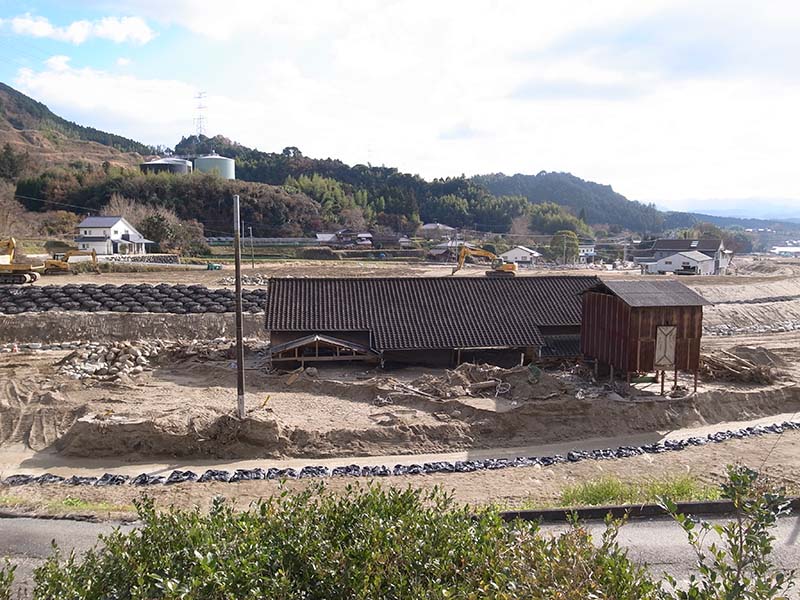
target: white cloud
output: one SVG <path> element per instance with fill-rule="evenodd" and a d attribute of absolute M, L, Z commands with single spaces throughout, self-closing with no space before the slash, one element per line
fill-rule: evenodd
<path fill-rule="evenodd" d="M 47 38 L 79 45 L 91 38 L 106 39 L 117 43 L 130 42 L 141 44 L 147 43 L 154 38 L 155 33 L 141 17 L 107 17 L 94 21 L 82 20 L 76 21 L 64 27 L 54 26 L 46 17 L 33 15 L 27 13 L 10 19 L 12 31 L 17 34 L 30 36 L 38 38 Z"/>
<path fill-rule="evenodd" d="M 116 61 L 117 66 L 124 67 L 130 66 L 131 62 L 132 62 L 129 58 L 123 57 L 119 57 Z"/>
<path fill-rule="evenodd" d="M 191 131 L 196 88 L 209 88 L 208 129 L 260 149 L 278 151 L 285 146 L 298 146 L 306 155 L 389 165 L 428 177 L 493 172 L 570 171 L 581 177 L 610 184 L 630 198 L 677 206 L 685 198 L 800 197 L 796 174 L 796 141 L 799 137 L 800 84 L 769 77 L 714 73 L 713 64 L 683 77 L 674 63 L 668 73 L 638 56 L 636 40 L 623 61 L 609 61 L 607 37 L 600 53 L 584 31 L 603 29 L 635 33 L 638 20 L 659 23 L 664 11 L 692 8 L 695 20 L 703 18 L 688 0 L 577 2 L 568 10 L 554 4 L 511 0 L 485 1 L 361 0 L 288 3 L 229 1 L 221 12 L 218 5 L 188 1 L 119 0 L 124 11 L 183 27 L 205 38 L 228 59 L 225 68 L 237 77 L 236 96 L 213 92 L 214 72 L 195 86 L 176 79 L 175 71 L 153 63 L 153 78 L 141 79 L 56 62 L 43 69 L 20 71 L 17 82 L 21 89 L 75 119 L 152 143 L 173 144 Z M 756 54 L 758 40 L 782 36 L 777 16 L 739 43 L 739 52 Z M 587 42 L 577 51 L 545 52 L 567 37 Z M 708 2 L 708 21 L 692 22 L 692 31 L 714 31 L 714 2 Z M 725 18 L 747 24 L 752 16 L 744 10 Z M 691 68 L 708 57 L 689 55 Z"/>
<path fill-rule="evenodd" d="M 56 55 L 51 57 L 45 61 L 46 66 L 51 70 L 57 72 L 67 71 L 70 67 L 69 66 L 70 57 L 63 55 Z"/>

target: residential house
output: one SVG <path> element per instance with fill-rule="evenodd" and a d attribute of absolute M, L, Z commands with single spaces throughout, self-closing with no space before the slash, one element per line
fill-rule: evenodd
<path fill-rule="evenodd" d="M 457 258 L 462 246 L 465 246 L 471 249 L 478 248 L 474 245 L 460 240 L 451 240 L 449 241 L 440 243 L 432 247 L 428 252 L 428 258 L 435 260 L 446 262 Z"/>
<path fill-rule="evenodd" d="M 455 233 L 456 229 L 447 225 L 436 222 L 434 223 L 428 223 L 421 225 L 418 231 L 420 236 L 426 239 L 444 239 L 452 237 Z"/>
<path fill-rule="evenodd" d="M 670 257 L 677 253 L 698 251 L 714 259 L 713 274 L 718 275 L 726 274 L 734 253 L 725 248 L 722 239 L 658 239 L 654 241 L 643 242 L 635 253 L 634 260 L 637 264 L 657 262 L 662 259 Z"/>
<path fill-rule="evenodd" d="M 123 216 L 95 216 L 85 218 L 78 226 L 78 232 L 75 240 L 80 250 L 94 250 L 99 255 L 130 254 L 146 254 L 148 245 L 155 243 L 144 238 Z"/>
<path fill-rule="evenodd" d="M 643 273 L 656 274 L 676 273 L 681 274 L 714 275 L 714 259 L 706 254 L 696 251 L 676 253 L 660 259 L 655 262 L 644 263 L 640 263 Z"/>
<path fill-rule="evenodd" d="M 524 266 L 531 266 L 535 264 L 538 258 L 542 256 L 539 252 L 524 246 L 515 246 L 515 247 L 499 255 L 504 261 L 516 263 L 517 265 Z"/>
<path fill-rule="evenodd" d="M 581 240 L 579 243 L 578 261 L 585 264 L 588 263 L 594 263 L 596 255 L 595 242 L 593 241 L 587 241 Z"/>

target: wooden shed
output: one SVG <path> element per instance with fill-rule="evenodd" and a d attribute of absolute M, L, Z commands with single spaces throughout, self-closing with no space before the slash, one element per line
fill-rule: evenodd
<path fill-rule="evenodd" d="M 699 369 L 703 306 L 711 303 L 676 280 L 647 281 L 637 280 L 617 281 L 605 281 L 582 293 L 581 351 L 585 359 L 594 360 L 598 368 L 611 368 L 612 376 L 615 371 L 630 379 L 631 374 L 643 374 L 656 372 L 674 371 L 676 379 L 678 370 L 696 374 Z"/>

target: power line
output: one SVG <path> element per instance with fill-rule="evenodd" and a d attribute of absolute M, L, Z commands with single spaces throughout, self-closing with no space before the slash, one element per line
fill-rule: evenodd
<path fill-rule="evenodd" d="M 89 212 L 99 212 L 98 208 L 78 205 L 57 201 L 23 195 L 14 193 L 14 197 L 17 198 L 41 202 L 43 203 L 80 209 Z M 220 230 L 208 228 L 203 224 L 203 231 L 228 235 L 232 235 L 230 231 L 226 230 Z"/>

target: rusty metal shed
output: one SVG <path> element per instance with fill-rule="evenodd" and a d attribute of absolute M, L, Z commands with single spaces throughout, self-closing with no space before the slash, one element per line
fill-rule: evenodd
<path fill-rule="evenodd" d="M 711 303 L 676 280 L 645 281 L 639 280 L 605 281 L 582 293 L 581 352 L 586 359 L 595 360 L 596 364 L 629 376 L 633 373 L 648 373 L 670 371 L 686 371 L 694 373 L 699 369 L 703 306 Z"/>

